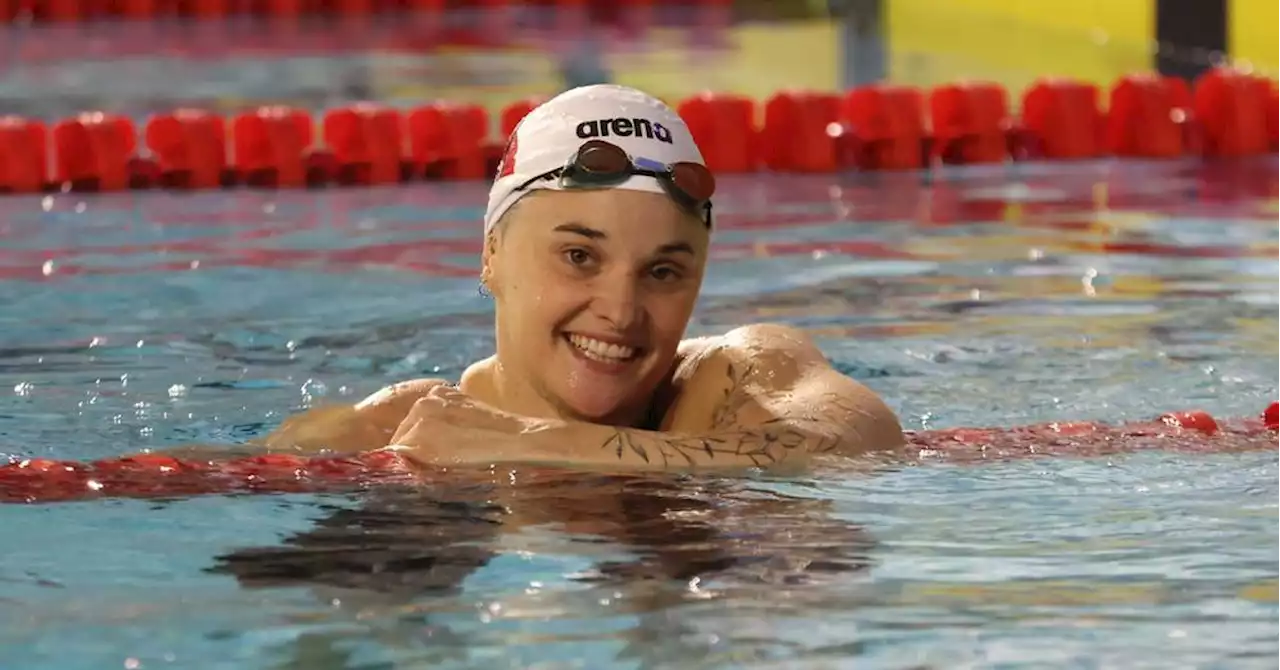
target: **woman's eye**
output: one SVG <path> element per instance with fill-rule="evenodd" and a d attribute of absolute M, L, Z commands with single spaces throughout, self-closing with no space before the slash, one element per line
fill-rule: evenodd
<path fill-rule="evenodd" d="M 666 282 L 671 281 L 676 281 L 681 278 L 681 274 L 678 269 L 670 266 L 656 266 L 651 271 L 651 276 L 660 281 Z"/>
<path fill-rule="evenodd" d="M 571 249 L 564 252 L 565 259 L 572 265 L 584 265 L 591 261 L 591 256 L 586 250 L 580 249 Z"/>

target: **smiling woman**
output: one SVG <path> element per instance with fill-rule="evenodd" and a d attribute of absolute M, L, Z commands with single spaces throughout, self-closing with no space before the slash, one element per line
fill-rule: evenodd
<path fill-rule="evenodd" d="M 456 389 L 442 380 L 415 380 L 389 388 L 352 407 L 322 409 L 293 418 L 267 439 L 268 446 L 343 451 L 395 447 L 416 461 L 431 464 L 534 462 L 629 468 L 802 466 L 814 454 L 852 454 L 899 447 L 904 439 L 896 416 L 867 388 L 834 370 L 813 343 L 796 329 L 773 325 L 746 325 L 719 337 L 682 340 L 702 285 L 710 241 L 715 181 L 687 127 L 671 107 L 636 89 L 602 84 L 571 90 L 534 109 L 513 132 L 488 198 L 481 280 L 495 300 L 496 353 L 468 367 Z"/>
<path fill-rule="evenodd" d="M 649 399 L 667 377 L 700 289 L 709 238 L 705 227 L 658 194 L 613 189 L 575 192 L 542 192 L 523 200 L 488 238 L 481 276 L 496 302 L 497 355 L 471 369 L 463 378 L 463 390 L 523 415 L 568 416 L 588 421 L 655 428 L 660 421 Z"/>

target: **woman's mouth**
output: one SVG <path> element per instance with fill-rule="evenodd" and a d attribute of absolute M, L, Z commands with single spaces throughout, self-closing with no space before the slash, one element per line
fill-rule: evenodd
<path fill-rule="evenodd" d="M 583 335 L 577 334 L 566 334 L 565 338 L 567 342 L 585 357 L 603 363 L 619 364 L 628 362 L 638 357 L 641 352 L 638 348 L 620 344 L 606 342 Z"/>

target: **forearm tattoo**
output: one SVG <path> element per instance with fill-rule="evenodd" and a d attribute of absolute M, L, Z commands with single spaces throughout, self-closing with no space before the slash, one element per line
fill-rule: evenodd
<path fill-rule="evenodd" d="M 713 413 L 712 428 L 705 436 L 666 436 L 646 433 L 624 428 L 615 428 L 601 447 L 613 451 L 619 460 L 632 453 L 647 463 L 654 463 L 696 466 L 699 462 L 745 458 L 758 467 L 776 464 L 795 452 L 828 453 L 838 450 L 847 438 L 842 431 L 832 425 L 834 417 L 823 417 L 811 414 L 772 418 L 756 426 L 738 426 L 739 412 L 754 400 L 743 387 L 754 370 L 751 365 L 741 368 L 730 364 L 728 371 L 730 383 L 721 402 Z M 832 394 L 821 399 L 829 413 L 852 414 L 855 410 L 851 403 Z"/>

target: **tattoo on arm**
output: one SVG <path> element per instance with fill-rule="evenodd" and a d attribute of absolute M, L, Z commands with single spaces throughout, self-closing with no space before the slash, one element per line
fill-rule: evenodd
<path fill-rule="evenodd" d="M 727 367 L 726 374 L 728 378 L 728 384 L 724 392 L 724 396 L 714 411 L 712 419 L 712 426 L 716 429 L 726 429 L 737 425 L 739 412 L 752 398 L 744 389 L 745 382 L 754 371 L 754 366 L 749 364 L 742 369 L 730 362 Z"/>
<path fill-rule="evenodd" d="M 836 417 L 805 414 L 773 418 L 754 426 L 743 426 L 738 423 L 741 410 L 755 400 L 744 388 L 754 369 L 751 365 L 737 366 L 730 363 L 727 372 L 730 382 L 712 417 L 712 430 L 704 436 L 648 434 L 625 428 L 616 428 L 601 447 L 613 451 L 619 460 L 631 452 L 647 463 L 660 462 L 664 467 L 672 464 L 694 466 L 699 462 L 745 458 L 758 467 L 778 463 L 794 452 L 827 453 L 836 451 L 850 438 L 841 431 L 832 429 L 832 423 L 840 420 Z M 857 413 L 853 404 L 835 394 L 825 394 L 820 400 L 827 412 L 845 416 Z"/>
<path fill-rule="evenodd" d="M 660 462 L 663 466 L 676 465 L 696 466 L 701 461 L 727 460 L 734 457 L 749 459 L 754 466 L 764 466 L 780 462 L 796 451 L 823 453 L 833 451 L 841 442 L 837 438 L 806 431 L 794 425 L 795 420 L 773 419 L 758 427 L 742 428 L 700 436 L 668 436 L 639 434 L 634 429 L 616 428 L 601 447 L 615 451 L 617 459 L 621 459 L 630 451 L 647 463 Z"/>

